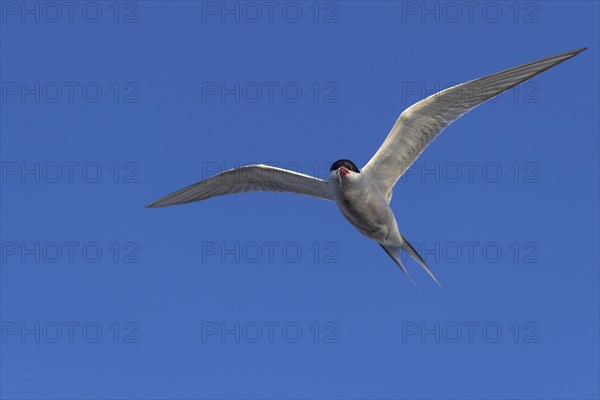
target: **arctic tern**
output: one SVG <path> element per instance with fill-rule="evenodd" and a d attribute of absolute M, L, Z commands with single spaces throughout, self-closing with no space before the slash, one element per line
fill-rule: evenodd
<path fill-rule="evenodd" d="M 288 192 L 334 201 L 345 218 L 362 234 L 378 242 L 381 246 L 414 284 L 400 257 L 401 251 L 405 251 L 417 261 L 437 284 L 441 286 L 433 273 L 423 259 L 399 231 L 394 214 L 389 205 L 392 197 L 392 190 L 398 180 L 429 144 L 450 124 L 475 107 L 500 94 L 578 54 L 587 48 L 581 48 L 525 64 L 445 89 L 416 103 L 401 113 L 382 145 L 361 171 L 352 161 L 344 159 L 336 161 L 331 167 L 328 178 L 324 180 L 297 172 L 260 164 L 231 169 L 177 191 L 147 205 L 147 207 L 161 207 L 204 200 L 212 197 L 235 193 L 255 191 Z"/>

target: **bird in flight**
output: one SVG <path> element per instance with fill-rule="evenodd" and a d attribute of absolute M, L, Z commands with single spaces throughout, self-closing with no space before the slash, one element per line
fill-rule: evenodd
<path fill-rule="evenodd" d="M 259 164 L 228 170 L 163 197 L 147 205 L 147 207 L 162 207 L 204 200 L 212 197 L 242 192 L 261 191 L 294 193 L 334 201 L 345 218 L 361 233 L 379 243 L 382 247 L 414 284 L 400 257 L 401 251 L 405 251 L 418 262 L 432 279 L 440 286 L 439 282 L 424 260 L 401 234 L 392 210 L 389 205 L 392 198 L 392 190 L 398 180 L 429 144 L 450 124 L 475 107 L 498 95 L 584 51 L 585 47 L 528 63 L 445 89 L 416 103 L 401 113 L 382 145 L 366 165 L 360 170 L 351 160 L 343 159 L 333 162 L 328 176 L 325 180 L 285 169 Z"/>

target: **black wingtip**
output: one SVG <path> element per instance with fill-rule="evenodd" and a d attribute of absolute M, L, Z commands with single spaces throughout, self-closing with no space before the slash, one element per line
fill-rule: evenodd
<path fill-rule="evenodd" d="M 574 56 L 588 49 L 588 47 L 585 47 L 581 48 L 574 50 L 571 52 L 570 53 Z"/>

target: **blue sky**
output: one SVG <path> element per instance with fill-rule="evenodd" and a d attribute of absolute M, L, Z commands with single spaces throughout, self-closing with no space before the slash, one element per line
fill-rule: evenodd
<path fill-rule="evenodd" d="M 1 15 L 1 294 L 0 393 L 3 398 L 425 398 L 599 398 L 599 111 L 598 2 L 481 2 L 469 7 L 462 2 L 278 2 L 82 2 L 75 4 L 1 1 Z M 325 177 L 330 162 L 347 157 L 362 166 L 378 148 L 401 110 L 438 89 L 578 47 L 590 49 L 470 113 L 447 129 L 423 154 L 396 187 L 392 204 L 401 232 L 418 248 L 443 285 L 440 290 L 412 260 L 405 262 L 419 286 L 415 289 L 377 244 L 359 235 L 331 203 L 287 194 L 251 193 L 164 209 L 145 209 L 145 203 L 224 169 L 259 161 Z"/>

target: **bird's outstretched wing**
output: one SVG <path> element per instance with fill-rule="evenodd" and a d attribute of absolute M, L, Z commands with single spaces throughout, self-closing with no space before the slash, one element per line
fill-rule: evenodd
<path fill-rule="evenodd" d="M 288 170 L 266 165 L 251 165 L 229 170 L 170 194 L 147 205 L 147 207 L 160 207 L 204 200 L 212 197 L 235 193 L 255 191 L 286 192 L 332 200 L 327 182 L 318 178 Z"/>
<path fill-rule="evenodd" d="M 361 171 L 372 178 L 378 185 L 389 201 L 391 197 L 393 187 L 397 181 L 428 145 L 444 128 L 470 110 L 501 93 L 547 70 L 587 49 L 583 48 L 532 62 L 449 88 L 421 100 L 402 112 L 382 145 L 376 153 Z"/>

